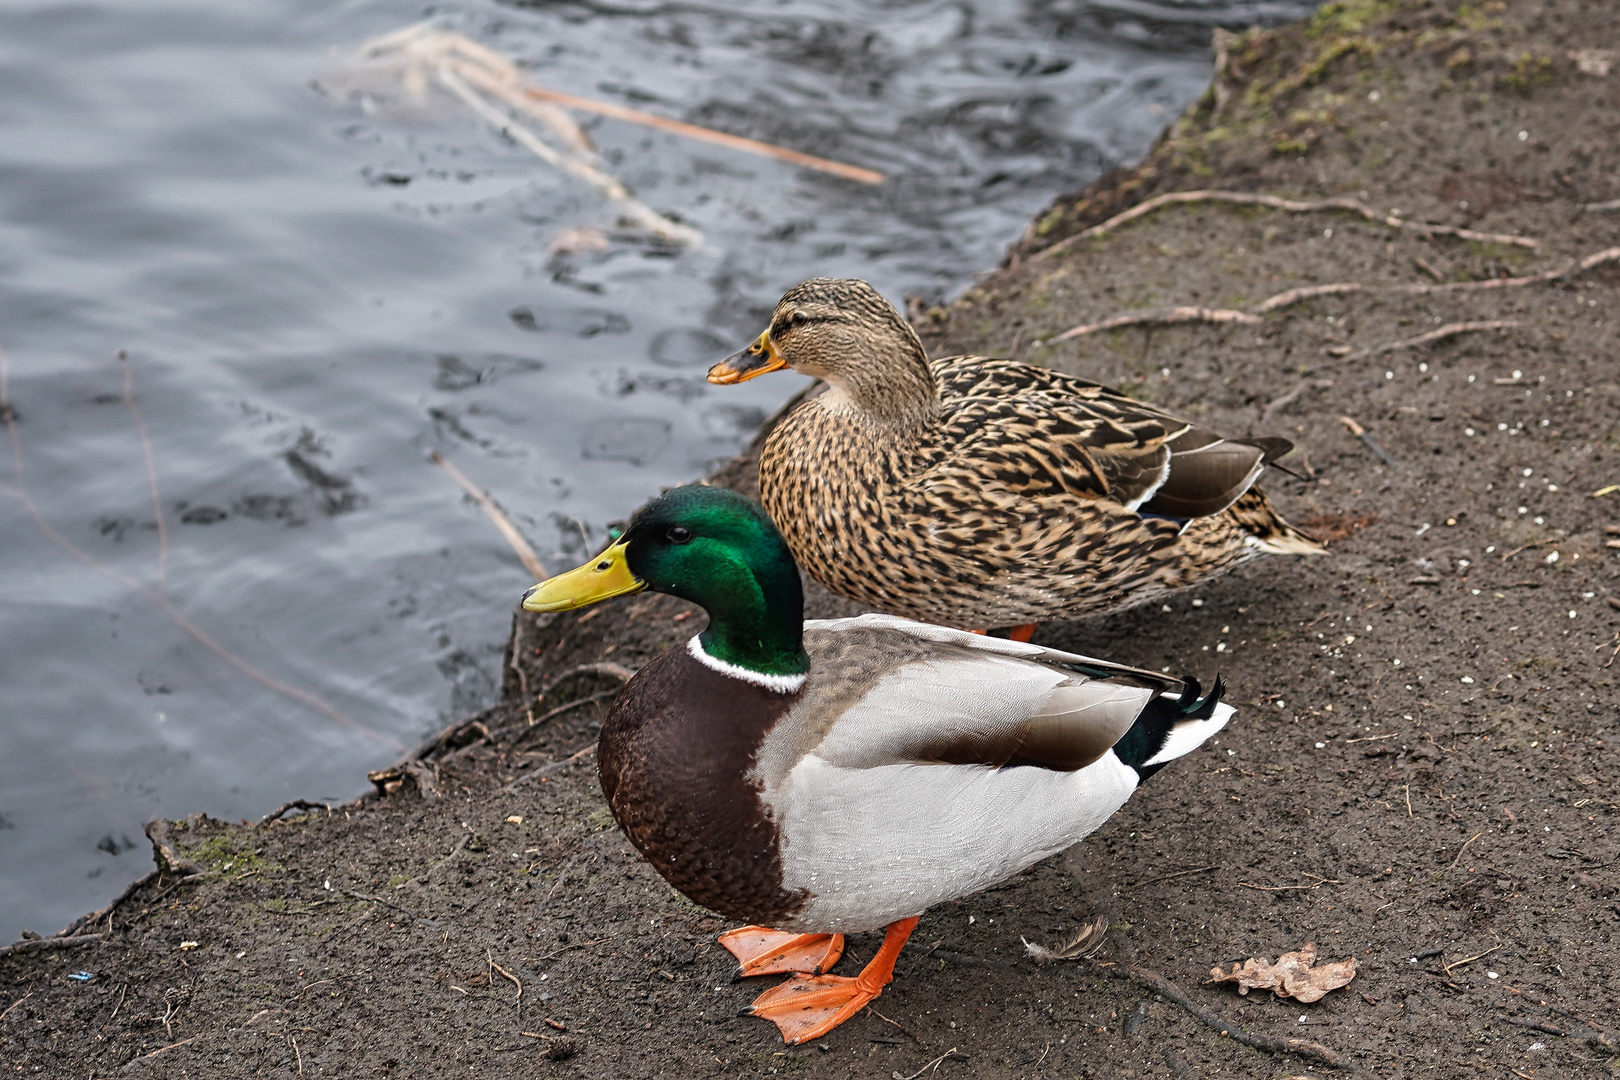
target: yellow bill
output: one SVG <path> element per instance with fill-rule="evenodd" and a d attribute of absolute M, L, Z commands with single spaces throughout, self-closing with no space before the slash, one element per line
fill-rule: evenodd
<path fill-rule="evenodd" d="M 739 383 L 766 373 L 788 367 L 787 362 L 779 353 L 767 329 L 749 347 L 717 363 L 708 370 L 707 379 L 710 383 L 725 385 Z"/>
<path fill-rule="evenodd" d="M 525 595 L 521 606 L 526 610 L 537 612 L 565 611 L 615 597 L 634 593 L 646 588 L 646 583 L 633 574 L 626 561 L 626 541 L 620 540 L 590 562 L 577 568 L 552 577 L 534 586 Z"/>

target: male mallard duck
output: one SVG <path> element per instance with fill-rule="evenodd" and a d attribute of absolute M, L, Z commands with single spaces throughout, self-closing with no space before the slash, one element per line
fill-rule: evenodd
<path fill-rule="evenodd" d="M 896 615 L 967 628 L 1005 627 L 1120 610 L 1209 579 L 1263 553 L 1316 554 L 1325 549 L 1281 519 L 1254 481 L 1271 461 L 1292 448 L 1285 439 L 1232 440 L 1103 386 L 1030 365 L 973 355 L 929 361 L 919 337 L 895 309 L 864 280 L 812 279 L 784 294 L 767 329 L 751 346 L 710 368 L 709 381 L 726 385 L 785 367 L 826 380 L 828 391 L 801 404 L 769 433 L 759 464 L 761 498 L 799 563 L 832 592 Z"/>
<path fill-rule="evenodd" d="M 750 1012 L 774 1021 L 789 1044 L 827 1033 L 882 992 L 904 943 L 927 907 L 988 887 L 1081 840 L 1120 807 L 1144 778 L 1223 728 L 1233 710 L 1220 702 L 1221 683 L 1200 699 L 1197 683 L 1062 652 L 882 615 L 803 623 L 800 577 L 780 534 L 757 504 L 724 489 L 695 486 L 673 489 L 639 510 L 620 539 L 590 563 L 536 585 L 523 599 L 527 611 L 558 611 L 650 588 L 702 605 L 711 620 L 702 633 L 645 665 L 616 697 L 601 731 L 597 766 L 610 809 L 632 842 L 671 885 L 698 904 L 752 925 L 720 936 L 742 963 L 739 974 L 799 973 L 754 1000 Z M 887 927 L 880 951 L 854 979 L 823 974 L 842 953 L 842 933 Z"/>

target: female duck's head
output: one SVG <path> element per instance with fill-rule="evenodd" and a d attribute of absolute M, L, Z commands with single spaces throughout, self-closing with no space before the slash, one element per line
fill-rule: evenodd
<path fill-rule="evenodd" d="M 788 291 L 778 303 L 769 327 L 747 348 L 711 367 L 708 380 L 721 385 L 741 382 L 767 372 L 787 368 L 825 380 L 833 390 L 870 418 L 902 423 L 929 418 L 936 407 L 937 393 L 921 340 L 899 312 L 868 283 L 857 279 L 818 278 L 806 281 Z"/>
<path fill-rule="evenodd" d="M 704 608 L 711 622 L 699 639 L 709 657 L 767 676 L 799 674 L 809 670 L 802 644 L 803 594 L 797 569 L 779 532 L 757 503 L 727 489 L 691 485 L 670 490 L 639 509 L 621 538 L 588 563 L 538 584 L 526 593 L 522 606 L 529 611 L 562 611 L 647 589 L 684 598 Z"/>

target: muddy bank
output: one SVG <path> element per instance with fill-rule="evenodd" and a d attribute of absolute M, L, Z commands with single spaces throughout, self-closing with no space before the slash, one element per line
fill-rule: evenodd
<path fill-rule="evenodd" d="M 1008 353 L 1108 381 L 1230 431 L 1288 435 L 1305 479 L 1267 478 L 1282 509 L 1333 542 L 1329 559 L 1261 562 L 1159 609 L 1042 629 L 1037 641 L 1227 680 L 1240 715 L 1218 742 L 1161 773 L 1092 840 L 1001 887 L 928 913 L 878 1007 L 810 1047 L 784 1050 L 771 1026 L 734 1015 L 762 987 L 729 982 L 730 958 L 711 942 L 722 922 L 677 897 L 627 846 L 600 801 L 590 754 L 602 707 L 624 673 L 693 631 L 691 609 L 662 596 L 516 622 L 502 703 L 435 741 L 359 803 L 248 826 L 197 819 L 158 829 L 163 867 L 66 944 L 38 943 L 0 958 L 0 1057 L 24 1075 L 625 1077 L 770 1075 L 949 1076 L 1280 1076 L 1330 1070 L 1286 1041 L 1318 1043 L 1350 1071 L 1373 1075 L 1597 1077 L 1613 1067 L 1620 901 L 1615 828 L 1620 566 L 1620 481 L 1620 371 L 1615 324 L 1620 261 L 1580 262 L 1620 246 L 1620 213 L 1596 208 L 1620 198 L 1620 32 L 1603 4 L 1368 3 L 1332 6 L 1304 25 L 1218 41 L 1221 68 L 1209 95 L 1171 128 L 1146 161 L 1052 207 L 996 273 L 951 306 L 914 312 L 931 350 Z M 1292 950 L 1308 940 L 1361 966 L 1351 985 L 1309 1006 L 1202 984 L 1216 963 Z M 1022 940 L 1056 943 L 1099 915 L 1109 920 L 1106 950 L 1092 963 L 1031 967 Z M 1116 214 L 1168 193 L 1195 189 L 1276 198 L 1175 203 L 1088 235 Z M 1194 1008 L 1265 1049 L 1223 1036 L 1150 980 L 1116 977 L 1132 965 L 1174 982 Z M 859 936 L 845 967 L 871 955 L 876 936 Z M 843 609 L 812 590 L 812 615 Z M 747 488 L 746 459 L 721 478 Z"/>

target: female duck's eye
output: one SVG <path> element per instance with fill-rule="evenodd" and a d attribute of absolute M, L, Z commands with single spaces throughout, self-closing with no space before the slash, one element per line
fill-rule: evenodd
<path fill-rule="evenodd" d="M 791 317 L 791 323 L 796 326 L 803 326 L 808 320 L 807 314 L 800 312 L 795 312 Z"/>
<path fill-rule="evenodd" d="M 682 526 L 672 526 L 666 534 L 669 541 L 676 544 L 684 544 L 688 542 L 693 538 L 693 534 L 691 530 Z"/>

